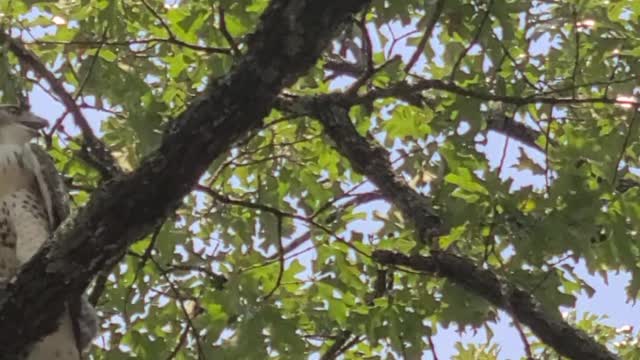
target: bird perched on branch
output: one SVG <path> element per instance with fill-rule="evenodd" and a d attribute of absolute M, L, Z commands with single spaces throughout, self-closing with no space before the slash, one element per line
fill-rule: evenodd
<path fill-rule="evenodd" d="M 51 235 L 60 223 L 69 215 L 70 205 L 69 197 L 61 177 L 57 171 L 52 160 L 45 150 L 30 141 L 39 135 L 38 130 L 47 127 L 49 122 L 16 105 L 0 105 L 0 282 L 7 284 L 16 273 L 21 265 L 28 261 Z M 97 332 L 97 318 L 92 307 L 85 298 L 79 295 L 78 299 L 70 299 L 54 333 L 45 336 L 28 350 L 26 360 L 80 360 L 83 352 L 90 344 Z"/>

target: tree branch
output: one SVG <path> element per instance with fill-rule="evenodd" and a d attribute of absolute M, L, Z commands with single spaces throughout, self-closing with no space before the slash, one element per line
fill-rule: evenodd
<path fill-rule="evenodd" d="M 93 193 L 89 202 L 59 228 L 54 235 L 21 270 L 0 298 L 0 354 L 18 354 L 32 343 L 55 328 L 57 317 L 62 313 L 67 296 L 77 296 L 100 270 L 119 261 L 130 244 L 151 232 L 165 217 L 176 209 L 214 159 L 225 153 L 236 140 L 258 126 L 271 109 L 278 93 L 285 87 L 290 85 L 314 64 L 336 30 L 346 23 L 347 19 L 366 5 L 367 0 L 272 0 L 263 14 L 256 32 L 248 38 L 248 51 L 227 75 L 216 82 L 191 104 L 172 124 L 159 148 L 146 157 L 138 169 L 104 184 Z M 24 51 L 13 43 L 12 49 Z"/>
<path fill-rule="evenodd" d="M 416 192 L 400 177 L 396 175 L 392 168 L 387 151 L 381 146 L 372 144 L 358 133 L 349 118 L 348 110 L 331 103 L 321 101 L 312 104 L 312 112 L 319 118 L 323 125 L 326 133 L 335 143 L 338 150 L 342 155 L 349 159 L 354 170 L 365 175 L 378 187 L 385 198 L 394 203 L 413 224 L 417 231 L 417 237 L 419 241 L 426 243 L 434 236 L 444 232 L 443 224 L 432 208 L 427 198 Z"/>
<path fill-rule="evenodd" d="M 540 339 L 562 355 L 574 359 L 613 360 L 620 358 L 607 350 L 605 346 L 598 343 L 582 331 L 573 327 L 562 319 L 559 314 L 551 315 L 545 312 L 541 304 L 534 298 L 532 294 L 500 278 L 491 271 L 483 269 L 467 259 L 450 253 L 435 251 L 428 257 L 417 255 L 410 256 L 385 250 L 378 250 L 373 253 L 373 258 L 382 264 L 407 267 L 414 270 L 446 278 L 492 303 L 495 306 L 507 311 L 520 322 L 527 325 Z"/>
<path fill-rule="evenodd" d="M 636 103 L 631 100 L 622 100 L 603 97 L 586 98 L 560 97 L 552 97 L 543 95 L 521 96 L 497 95 L 464 88 L 450 81 L 435 79 L 422 79 L 414 83 L 400 82 L 387 87 L 373 90 L 361 95 L 345 98 L 343 103 L 351 105 L 360 104 L 368 104 L 376 100 L 389 97 L 406 98 L 418 92 L 430 90 L 440 90 L 455 94 L 480 100 L 500 102 L 519 106 L 539 103 L 544 104 L 567 105 L 590 104 L 604 104 L 635 105 Z"/>
<path fill-rule="evenodd" d="M 437 0 L 436 4 L 431 7 L 433 8 L 429 10 L 430 14 L 422 37 L 410 59 L 407 63 L 404 68 L 405 73 L 409 73 L 415 64 L 423 53 L 428 41 L 431 37 L 440 16 L 444 8 L 445 0 Z"/>
<path fill-rule="evenodd" d="M 451 81 L 454 81 L 458 70 L 463 60 L 469 52 L 478 42 L 485 26 L 487 22 L 490 18 L 490 16 L 494 2 L 493 0 L 489 0 L 487 4 L 487 9 L 480 21 L 480 25 L 474 35 L 472 40 L 459 56 L 453 66 L 451 71 L 450 78 Z"/>
<path fill-rule="evenodd" d="M 204 46 L 185 42 L 174 38 L 155 38 L 133 39 L 124 41 L 125 40 L 108 40 L 104 41 L 98 40 L 78 40 L 64 41 L 42 40 L 36 40 L 27 44 L 44 45 L 58 45 L 79 47 L 94 48 L 102 46 L 117 47 L 130 47 L 134 45 L 147 45 L 151 46 L 155 43 L 166 43 L 175 45 L 181 47 L 187 48 L 191 50 L 208 54 L 224 54 L 228 55 L 232 54 L 232 50 L 228 48 Z"/>
<path fill-rule="evenodd" d="M 325 353 L 321 356 L 320 360 L 332 360 L 337 358 L 340 354 L 342 349 L 351 337 L 353 332 L 345 330 L 339 333 L 336 337 L 335 341 L 333 343 Z"/>
<path fill-rule="evenodd" d="M 229 44 L 232 50 L 232 54 L 235 56 L 240 56 L 242 53 L 239 48 L 237 44 L 232 36 L 229 31 L 226 24 L 225 11 L 224 6 L 220 5 L 218 7 L 219 26 L 220 30 L 228 44 Z"/>

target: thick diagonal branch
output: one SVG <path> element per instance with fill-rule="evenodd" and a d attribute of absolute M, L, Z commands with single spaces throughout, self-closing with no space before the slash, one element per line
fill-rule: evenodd
<path fill-rule="evenodd" d="M 432 257 L 415 256 L 411 257 L 387 251 L 378 251 L 373 254 L 375 259 L 383 264 L 408 266 L 416 270 L 435 274 L 448 279 L 468 289 L 497 306 L 511 313 L 519 321 L 527 326 L 543 341 L 561 354 L 574 359 L 618 359 L 615 355 L 584 333 L 574 328 L 560 318 L 556 318 L 546 313 L 532 295 L 511 284 L 490 271 L 479 268 L 471 259 L 434 250 Z M 325 128 L 325 132 L 333 141 L 338 151 L 349 160 L 354 170 L 366 176 L 379 188 L 387 200 L 391 202 L 401 210 L 406 218 L 413 220 L 419 230 L 437 229 L 440 223 L 425 197 L 407 185 L 399 176 L 394 173 L 385 150 L 360 135 L 351 121 L 347 109 L 335 103 L 325 102 L 309 105 L 307 111 L 319 118 Z"/>
<path fill-rule="evenodd" d="M 369 2 L 365 0 L 272 0 L 262 16 L 256 32 L 248 38 L 248 51 L 227 75 L 216 82 L 175 120 L 159 148 L 144 159 L 140 167 L 131 173 L 117 177 L 94 191 L 90 200 L 78 213 L 60 227 L 53 238 L 24 266 L 0 301 L 0 354 L 17 354 L 35 340 L 54 329 L 56 319 L 62 311 L 66 297 L 81 292 L 100 270 L 118 261 L 131 243 L 150 233 L 165 217 L 176 209 L 214 159 L 225 153 L 236 140 L 258 126 L 271 109 L 278 93 L 293 82 L 313 65 L 334 34 L 352 15 Z"/>
<path fill-rule="evenodd" d="M 323 125 L 326 133 L 334 142 L 339 152 L 350 160 L 352 167 L 358 172 L 367 176 L 380 190 L 385 198 L 397 206 L 407 218 L 411 220 L 416 229 L 420 241 L 427 242 L 432 236 L 442 233 L 442 222 L 433 210 L 427 198 L 412 189 L 401 177 L 396 174 L 392 168 L 387 151 L 383 147 L 371 143 L 359 134 L 349 119 L 348 109 L 335 105 L 330 102 L 321 101 L 312 104 L 312 113 L 319 118 Z"/>

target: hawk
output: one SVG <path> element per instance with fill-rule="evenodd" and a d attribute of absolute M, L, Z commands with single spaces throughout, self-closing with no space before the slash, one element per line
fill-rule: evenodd
<path fill-rule="evenodd" d="M 48 126 L 48 122 L 25 109 L 12 105 L 0 105 L 0 282 L 8 282 L 21 266 L 31 258 L 57 227 L 70 214 L 69 197 L 61 177 L 58 173 L 52 160 L 45 150 L 30 141 L 39 135 L 38 130 Z M 83 352 L 90 344 L 97 331 L 97 320 L 94 310 L 84 296 L 76 300 L 70 300 L 54 332 L 44 337 L 31 348 L 26 356 L 26 360 L 80 360 Z"/>

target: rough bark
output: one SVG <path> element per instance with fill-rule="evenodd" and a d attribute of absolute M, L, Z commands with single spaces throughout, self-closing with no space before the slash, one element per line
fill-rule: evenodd
<path fill-rule="evenodd" d="M 0 305 L 0 353 L 3 359 L 11 359 L 35 341 L 55 327 L 55 320 L 61 313 L 67 296 L 81 292 L 100 270 L 118 261 L 132 242 L 149 234 L 160 221 L 175 210 L 213 160 L 222 154 L 240 137 L 258 126 L 271 109 L 278 93 L 313 65 L 336 31 L 349 17 L 367 4 L 367 0 L 273 0 L 265 11 L 255 32 L 248 41 L 248 52 L 228 75 L 218 80 L 183 113 L 175 120 L 159 148 L 145 159 L 138 169 L 129 174 L 119 175 L 96 190 L 87 205 L 62 225 L 53 238 L 28 262 L 3 294 Z"/>
<path fill-rule="evenodd" d="M 436 215 L 427 198 L 414 190 L 398 175 L 394 171 L 391 165 L 388 153 L 383 147 L 371 143 L 357 133 L 348 116 L 348 110 L 340 106 L 336 106 L 326 101 L 311 103 L 311 111 L 321 120 L 325 132 L 335 143 L 337 149 L 344 156 L 349 159 L 354 170 L 367 176 L 380 190 L 387 199 L 393 199 L 393 202 L 413 224 L 416 230 L 418 240 L 426 243 L 435 235 L 444 233 L 444 227 L 440 218 Z"/>

